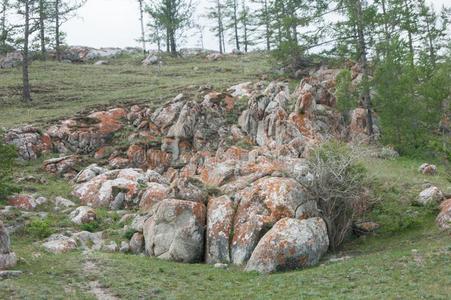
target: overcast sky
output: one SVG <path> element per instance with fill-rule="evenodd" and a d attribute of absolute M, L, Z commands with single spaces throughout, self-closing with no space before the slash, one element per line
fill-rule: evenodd
<path fill-rule="evenodd" d="M 70 45 L 80 45 L 96 47 L 116 47 L 141 46 L 136 40 L 140 36 L 139 9 L 137 0 L 88 0 L 86 5 L 78 11 L 78 16 L 63 25 L 63 29 L 67 34 L 67 43 Z M 205 37 L 204 40 L 206 48 L 213 49 L 217 49 L 217 43 L 215 38 L 208 28 L 204 32 Z M 209 0 L 197 0 L 198 5 L 196 7 L 197 20 L 199 20 L 199 15 L 205 13 L 205 8 L 208 6 Z M 199 46 L 199 40 L 198 35 L 190 34 L 194 38 L 189 38 L 183 43 L 182 47 L 194 47 Z M 449 2 L 449 0 L 428 0 L 437 8 Z M 202 24 L 208 26 L 208 20 L 201 20 Z"/>

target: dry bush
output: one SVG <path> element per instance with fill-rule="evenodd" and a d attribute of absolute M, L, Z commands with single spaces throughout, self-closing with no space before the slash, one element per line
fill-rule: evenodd
<path fill-rule="evenodd" d="M 370 197 L 368 197 L 368 191 L 365 187 L 366 175 L 366 169 L 358 163 L 360 155 L 358 148 L 349 146 L 339 142 L 331 141 L 323 144 L 313 151 L 308 158 L 308 163 L 313 177 L 311 181 L 303 184 L 312 199 L 316 199 L 322 217 L 327 224 L 331 250 L 335 250 L 344 240 L 351 230 L 353 221 L 356 217 L 366 211 L 370 205 Z"/>

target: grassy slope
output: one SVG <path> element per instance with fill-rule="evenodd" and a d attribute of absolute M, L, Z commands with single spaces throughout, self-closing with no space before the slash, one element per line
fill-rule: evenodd
<path fill-rule="evenodd" d="M 92 258 L 98 265 L 97 274 L 86 275 L 81 268 L 85 258 L 79 251 L 59 256 L 44 253 L 37 244 L 33 244 L 34 239 L 26 234 L 13 236 L 13 247 L 21 259 L 18 268 L 25 272 L 20 278 L 0 281 L 0 299 L 16 298 L 21 299 L 92 299 L 88 286 L 89 280 L 96 280 L 113 293 L 126 299 L 149 298 L 188 298 L 211 299 L 215 298 L 264 299 L 274 298 L 295 299 L 303 298 L 372 299 L 390 298 L 413 299 L 421 298 L 446 299 L 451 293 L 451 237 L 437 230 L 434 224 L 435 210 L 412 206 L 411 202 L 425 183 L 430 182 L 450 193 L 450 185 L 445 176 L 428 177 L 417 174 L 417 167 L 422 162 L 403 159 L 388 161 L 375 159 L 364 161 L 371 175 L 379 184 L 375 190 L 382 201 L 368 218 L 380 222 L 382 229 L 374 236 L 358 239 L 347 243 L 338 256 L 349 255 L 351 259 L 335 262 L 324 262 L 321 266 L 301 271 L 262 276 L 254 273 L 245 273 L 234 267 L 229 270 L 219 270 L 207 265 L 187 265 L 161 261 L 153 258 L 129 255 L 95 253 Z M 13 90 L 20 83 L 18 70 L 10 70 L 0 74 L 7 84 L 0 86 L 0 94 L 3 98 L 2 118 L 0 125 L 9 127 L 26 122 L 37 123 L 72 114 L 91 106 L 129 101 L 157 104 L 191 84 L 213 84 L 220 89 L 248 79 L 255 79 L 256 75 L 266 71 L 268 67 L 264 57 L 230 59 L 225 62 L 205 63 L 200 60 L 185 62 L 170 62 L 159 78 L 150 74 L 156 70 L 128 64 L 138 59 L 122 58 L 110 66 L 75 65 L 33 63 L 34 90 L 47 91 L 35 94 L 34 108 L 29 110 L 29 114 L 22 114 L 24 106 L 18 105 L 19 95 Z M 41 170 L 41 160 L 22 166 L 16 175 L 32 174 L 46 178 L 48 182 L 44 185 L 25 183 L 22 188 L 52 198 L 59 195 L 69 197 L 71 188 L 66 181 L 50 177 Z M 65 216 L 52 214 L 54 230 L 68 225 Z M 235 70 L 230 72 L 210 72 L 220 67 Z M 193 66 L 200 66 L 200 71 L 193 72 Z M 441 168 L 438 173 L 445 174 Z"/>
<path fill-rule="evenodd" d="M 209 62 L 201 58 L 193 58 L 188 60 L 167 58 L 159 73 L 158 68 L 154 66 L 144 67 L 139 64 L 141 57 L 125 57 L 112 61 L 111 65 L 96 66 L 89 64 L 64 64 L 53 62 L 34 62 L 29 69 L 34 102 L 30 105 L 21 104 L 21 73 L 19 69 L 0 69 L 0 100 L 1 110 L 0 127 L 8 127 L 29 122 L 37 123 L 65 116 L 71 116 L 78 112 L 95 106 L 125 103 L 149 103 L 156 106 L 182 92 L 192 91 L 192 85 L 202 85 L 209 84 L 220 90 L 244 81 L 257 79 L 262 74 L 269 70 L 268 59 L 260 55 L 242 56 L 216 62 Z"/>

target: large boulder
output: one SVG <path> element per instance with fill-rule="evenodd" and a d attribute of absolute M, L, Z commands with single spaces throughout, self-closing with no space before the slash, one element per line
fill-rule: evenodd
<path fill-rule="evenodd" d="M 68 252 L 73 250 L 77 248 L 77 244 L 76 241 L 72 238 L 59 234 L 54 234 L 47 239 L 45 243 L 42 244 L 43 248 L 47 251 L 54 254 L 60 254 Z"/>
<path fill-rule="evenodd" d="M 7 269 L 12 268 L 16 265 L 17 261 L 17 259 L 15 253 L 11 251 L 9 234 L 8 233 L 2 221 L 0 219 L 0 270 L 4 270 Z"/>
<path fill-rule="evenodd" d="M 72 222 L 78 225 L 89 223 L 95 221 L 96 217 L 96 213 L 95 210 L 90 207 L 86 206 L 80 206 L 70 213 L 69 217 Z"/>
<path fill-rule="evenodd" d="M 78 173 L 76 169 L 77 165 L 81 162 L 81 157 L 77 155 L 68 155 L 70 156 L 65 156 L 51 159 L 44 161 L 43 166 L 44 170 L 52 174 L 62 176 L 66 178 L 71 178 L 75 177 L 77 173 Z"/>
<path fill-rule="evenodd" d="M 86 182 L 76 185 L 73 191 L 73 195 L 79 198 L 82 204 L 96 208 L 101 207 L 109 208 L 113 201 L 118 200 L 118 195 L 123 198 L 121 206 L 126 207 L 134 207 L 138 206 L 140 199 L 141 191 L 146 189 L 150 183 L 149 180 L 153 173 L 152 171 L 144 172 L 140 169 L 120 169 L 106 172 L 93 178 Z"/>
<path fill-rule="evenodd" d="M 244 264 L 250 257 L 261 237 L 267 231 L 279 220 L 286 217 L 291 218 L 303 219 L 316 216 L 318 213 L 316 202 L 309 199 L 304 191 L 302 186 L 295 180 L 290 178 L 270 177 L 266 177 L 256 181 L 249 187 L 239 192 L 235 195 L 235 199 L 239 201 L 238 209 L 234 218 L 234 231 L 231 249 L 232 262 L 239 265 Z"/>
<path fill-rule="evenodd" d="M 443 230 L 451 230 L 451 198 L 444 201 L 440 204 L 440 212 L 436 219 L 436 222 L 439 228 Z"/>
<path fill-rule="evenodd" d="M 22 210 L 33 210 L 37 208 L 37 207 L 46 203 L 47 199 L 44 197 L 37 197 L 33 195 L 23 194 L 15 194 L 17 195 L 13 195 L 8 198 L 8 204 Z"/>
<path fill-rule="evenodd" d="M 207 210 L 207 221 L 206 244 L 206 250 L 205 259 L 208 264 L 222 263 L 230 263 L 230 249 L 229 247 L 231 240 L 232 229 L 235 212 L 233 201 L 227 196 L 223 196 L 209 200 Z"/>
<path fill-rule="evenodd" d="M 160 202 L 156 205 L 154 214 L 144 223 L 144 229 L 145 249 L 148 255 L 157 257 L 163 259 L 188 263 L 198 262 L 203 259 L 204 249 L 204 235 L 205 229 L 206 209 L 204 204 L 196 202 L 173 199 L 167 199 Z"/>
<path fill-rule="evenodd" d="M 71 118 L 49 128 L 47 132 L 52 139 L 54 147 L 58 152 L 65 153 L 70 151 L 82 154 L 88 154 L 95 151 L 106 143 L 112 136 L 116 132 L 120 130 L 123 126 L 121 119 L 126 117 L 127 111 L 122 108 L 117 108 L 106 111 L 101 111 L 92 113 L 85 117 Z"/>
<path fill-rule="evenodd" d="M 329 241 L 325 222 L 320 218 L 313 218 L 302 220 L 288 218 L 284 218 L 277 222 L 272 229 L 265 234 L 258 244 L 247 264 L 246 271 L 257 271 L 261 273 L 268 273 L 291 270 L 313 266 L 317 264 L 322 256 L 326 253 L 329 246 Z"/>
<path fill-rule="evenodd" d="M 5 138 L 5 143 L 13 145 L 17 148 L 19 157 L 25 160 L 33 160 L 38 158 L 42 153 L 46 153 L 50 152 L 52 148 L 52 144 L 50 136 L 41 132 L 40 130 L 34 127 L 27 125 L 27 126 L 11 129 L 6 133 Z"/>

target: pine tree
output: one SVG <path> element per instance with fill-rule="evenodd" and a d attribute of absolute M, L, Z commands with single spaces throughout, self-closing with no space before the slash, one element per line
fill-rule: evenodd
<path fill-rule="evenodd" d="M 167 51 L 173 55 L 177 55 L 177 42 L 180 37 L 183 36 L 185 29 L 191 26 L 193 7 L 191 0 L 158 0 L 153 2 L 146 7 L 146 10 L 150 16 L 153 22 L 160 24 L 164 29 L 165 31 Z"/>
<path fill-rule="evenodd" d="M 219 51 L 221 54 L 225 52 L 225 37 L 224 16 L 224 12 L 225 8 L 224 4 L 222 0 L 213 0 L 212 4 L 208 9 L 207 17 L 213 20 L 215 25 L 211 27 L 211 31 L 215 33 L 215 35 L 218 39 L 219 47 Z"/>

